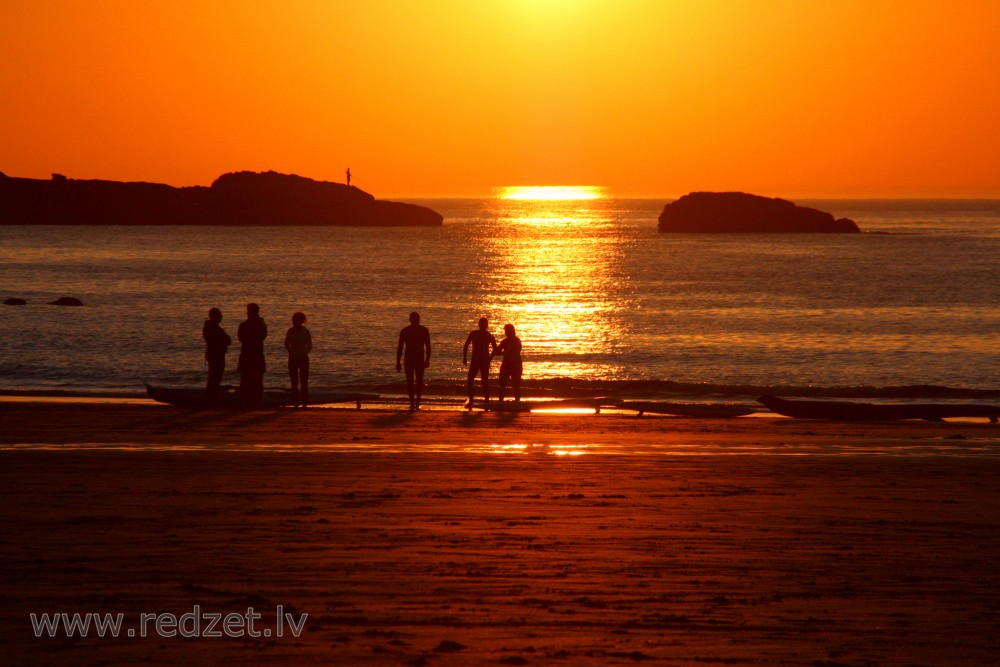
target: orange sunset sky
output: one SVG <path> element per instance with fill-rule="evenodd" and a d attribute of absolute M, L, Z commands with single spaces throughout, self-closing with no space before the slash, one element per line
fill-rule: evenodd
<path fill-rule="evenodd" d="M 206 185 L 225 171 L 270 169 L 341 182 L 349 165 L 354 184 L 380 197 L 489 195 L 498 186 L 576 184 L 605 186 L 612 195 L 668 197 L 694 190 L 743 190 L 772 196 L 919 197 L 1000 197 L 1000 2 L 967 0 L 691 0 L 205 0 L 5 0 L 0 6 L 0 168 L 9 176 L 46 178 L 54 171 L 76 178 L 155 181 L 179 185 Z"/>

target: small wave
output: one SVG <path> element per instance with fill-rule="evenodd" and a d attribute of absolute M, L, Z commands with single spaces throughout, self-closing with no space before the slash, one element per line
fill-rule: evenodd
<path fill-rule="evenodd" d="M 666 380 L 585 380 L 566 378 L 523 380 L 522 395 L 537 398 L 563 399 L 600 396 L 623 399 L 717 402 L 752 401 L 764 394 L 788 397 L 905 400 L 971 400 L 1000 401 L 1000 389 L 976 389 L 923 384 L 890 386 L 859 385 L 855 386 L 835 386 L 764 384 L 725 384 L 678 382 Z M 71 389 L 36 389 L 32 390 L 0 389 L 0 396 L 66 398 L 109 398 L 130 399 L 146 397 L 145 389 L 138 387 L 134 390 L 89 388 Z M 402 383 L 378 384 L 355 383 L 347 385 L 326 386 L 314 385 L 314 390 L 352 391 L 400 396 L 406 396 L 406 386 Z M 465 382 L 450 382 L 435 382 L 424 387 L 424 397 L 462 397 L 468 391 Z M 491 390 L 495 394 L 499 386 L 495 378 L 491 378 Z M 191 382 L 171 383 L 178 386 L 193 386 Z M 479 380 L 474 388 L 480 393 Z"/>
<path fill-rule="evenodd" d="M 753 399 L 764 394 L 799 397 L 910 399 L 1000 399 L 1000 389 L 992 390 L 962 388 L 934 385 L 870 386 L 820 386 L 690 383 L 661 380 L 582 380 L 560 378 L 522 381 L 522 393 L 537 396 L 560 398 L 572 398 L 590 396 L 613 396 L 619 398 L 721 400 Z M 423 393 L 448 396 L 465 394 L 465 383 L 436 383 L 426 387 Z M 402 383 L 350 388 L 358 390 L 385 393 L 406 393 Z"/>
<path fill-rule="evenodd" d="M 28 398 L 77 399 L 140 399 L 146 397 L 146 390 L 78 389 L 50 389 L 12 390 L 0 389 L 0 396 Z"/>

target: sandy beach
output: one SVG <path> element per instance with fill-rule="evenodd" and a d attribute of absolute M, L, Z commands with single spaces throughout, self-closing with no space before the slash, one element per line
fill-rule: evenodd
<path fill-rule="evenodd" d="M 0 626 L 7 664 L 236 663 L 243 664 L 516 665 L 703 664 L 788 665 L 986 665 L 1000 656 L 1000 510 L 1000 430 L 986 423 L 830 423 L 759 417 L 724 420 L 619 415 L 485 414 L 336 409 L 200 412 L 149 405 L 0 402 L 0 580 L 5 599 Z M 37 638 L 30 614 L 122 614 L 120 637 L 67 637 L 61 628 Z M 218 638 L 207 627 L 215 616 L 238 615 Z"/>

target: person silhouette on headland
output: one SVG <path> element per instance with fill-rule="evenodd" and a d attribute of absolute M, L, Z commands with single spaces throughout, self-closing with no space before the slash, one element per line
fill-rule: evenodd
<path fill-rule="evenodd" d="M 346 183 L 349 187 L 350 186 L 351 178 L 351 172 L 350 168 L 347 168 L 346 173 Z"/>
<path fill-rule="evenodd" d="M 305 313 L 297 312 L 292 315 L 292 327 L 287 330 L 284 342 L 284 346 L 288 353 L 288 369 L 291 382 L 291 396 L 293 406 L 305 408 L 308 402 L 309 353 L 312 348 L 311 332 L 304 326 L 306 319 Z"/>
<path fill-rule="evenodd" d="M 474 402 L 474 379 L 477 374 L 481 375 L 485 402 L 489 402 L 489 385 L 488 378 L 491 360 L 497 346 L 496 339 L 488 330 L 488 319 L 484 317 L 479 320 L 477 329 L 470 332 L 463 347 L 463 365 L 469 365 L 467 381 L 469 401 L 465 406 L 471 410 Z M 469 361 L 469 346 L 472 346 L 471 365 Z"/>
<path fill-rule="evenodd" d="M 240 392 L 241 402 L 248 406 L 260 406 L 263 400 L 263 377 L 265 370 L 265 363 L 263 342 L 267 336 L 267 329 L 266 324 L 259 314 L 259 306 L 255 303 L 248 303 L 247 308 L 247 319 L 238 326 L 237 338 L 241 343 L 241 347 L 237 370 L 240 375 Z"/>
<path fill-rule="evenodd" d="M 231 338 L 221 327 L 222 316 L 221 309 L 212 307 L 209 311 L 208 318 L 204 323 L 202 333 L 206 346 L 205 356 L 208 366 L 208 375 L 206 387 L 206 397 L 210 402 L 218 398 L 220 385 L 224 374 L 227 351 L 232 342 Z"/>
<path fill-rule="evenodd" d="M 498 345 L 494 355 L 503 355 L 499 373 L 499 381 L 500 385 L 498 397 L 503 402 L 507 383 L 510 380 L 514 395 L 515 402 L 520 401 L 520 389 L 522 374 L 522 361 L 521 356 L 522 344 L 520 339 L 516 336 L 515 328 L 511 323 L 504 326 L 505 337 Z"/>
<path fill-rule="evenodd" d="M 414 311 L 410 313 L 409 318 L 410 324 L 402 329 L 399 334 L 396 358 L 396 368 L 397 372 L 405 370 L 410 410 L 419 410 L 422 393 L 424 370 L 429 367 L 431 355 L 431 347 L 429 331 L 425 326 L 420 325 L 420 314 Z"/>

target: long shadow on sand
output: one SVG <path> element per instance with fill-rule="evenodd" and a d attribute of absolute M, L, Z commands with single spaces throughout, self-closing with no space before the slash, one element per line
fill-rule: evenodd
<path fill-rule="evenodd" d="M 522 414 L 511 410 L 510 412 L 501 412 L 497 413 L 496 420 L 500 425 L 510 425 L 516 422 Z"/>
<path fill-rule="evenodd" d="M 481 412 L 463 412 L 459 420 L 460 426 L 469 427 L 475 426 L 481 423 L 485 413 Z"/>
<path fill-rule="evenodd" d="M 222 424 L 232 429 L 249 431 L 256 427 L 270 422 L 293 413 L 294 411 L 282 409 L 246 409 L 232 410 L 169 408 L 154 417 L 132 421 L 128 426 L 151 434 L 166 434 L 200 430 L 208 426 Z"/>
<path fill-rule="evenodd" d="M 168 405 L 160 414 L 144 419 L 138 419 L 131 422 L 132 427 L 149 430 L 162 429 L 178 430 L 190 427 L 196 427 L 219 422 L 244 414 L 243 411 L 204 409 L 176 408 Z"/>
<path fill-rule="evenodd" d="M 461 426 L 466 427 L 474 427 L 482 424 L 487 417 L 488 412 L 463 412 L 459 420 Z M 499 411 L 500 412 L 490 413 L 494 422 L 499 425 L 506 426 L 513 424 L 518 420 L 520 413 Z"/>
<path fill-rule="evenodd" d="M 235 412 L 233 422 L 239 426 L 250 427 L 270 422 L 277 419 L 289 416 L 296 412 L 293 410 L 282 409 L 272 410 L 249 409 Z"/>
<path fill-rule="evenodd" d="M 414 413 L 409 411 L 402 411 L 387 415 L 378 417 L 372 420 L 372 424 L 377 427 L 390 427 L 399 426 L 412 420 Z"/>

